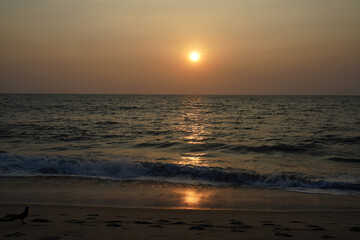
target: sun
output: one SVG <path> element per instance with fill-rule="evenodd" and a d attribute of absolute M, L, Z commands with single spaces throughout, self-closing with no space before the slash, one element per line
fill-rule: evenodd
<path fill-rule="evenodd" d="M 195 62 L 196 62 L 200 60 L 200 53 L 195 51 L 193 53 L 192 51 L 189 55 L 189 57 L 190 61 Z"/>

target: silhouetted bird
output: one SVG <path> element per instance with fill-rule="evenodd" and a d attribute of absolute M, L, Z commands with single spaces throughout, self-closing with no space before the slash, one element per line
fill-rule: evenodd
<path fill-rule="evenodd" d="M 8 214 L 2 219 L 0 220 L 3 221 L 10 221 L 17 220 L 17 219 L 21 220 L 23 224 L 25 224 L 23 220 L 28 216 L 29 211 L 29 207 L 26 207 L 24 211 L 22 213 L 18 214 Z"/>

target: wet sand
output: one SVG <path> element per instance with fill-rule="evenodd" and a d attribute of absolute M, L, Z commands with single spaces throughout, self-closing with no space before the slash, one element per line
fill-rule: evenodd
<path fill-rule="evenodd" d="M 131 208 L 187 208 L 210 209 L 233 209 L 277 211 L 319 211 L 339 211 L 360 210 L 360 194 L 346 195 L 318 194 L 311 194 L 287 191 L 279 189 L 252 188 L 246 187 L 239 188 L 225 187 L 217 187 L 205 185 L 180 184 L 172 183 L 144 183 L 140 181 L 118 181 L 64 177 L 23 177 L 19 178 L 0 178 L 0 203 L 17 203 L 63 205 L 100 206 Z"/>
<path fill-rule="evenodd" d="M 56 205 L 42 205 L 30 204 L 30 214 L 25 220 L 26 224 L 22 224 L 19 220 L 9 222 L 0 220 L 0 239 L 32 239 L 47 240 L 70 239 L 360 239 L 360 211 L 255 211 L 233 210 L 202 210 L 178 209 L 130 208 L 99 207 Z M 10 213 L 20 213 L 24 210 L 25 204 L 0 204 L 0 218 Z"/>

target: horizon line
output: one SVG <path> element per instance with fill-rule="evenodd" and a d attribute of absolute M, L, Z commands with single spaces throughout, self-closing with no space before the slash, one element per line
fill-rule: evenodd
<path fill-rule="evenodd" d="M 11 95 L 135 95 L 162 96 L 160 95 L 167 96 L 360 96 L 360 92 L 359 94 L 235 94 L 226 94 L 218 93 L 220 94 L 212 93 L 209 94 L 205 93 L 198 94 L 194 93 L 42 93 L 12 92 L 0 92 L 1 96 L 6 94 Z"/>

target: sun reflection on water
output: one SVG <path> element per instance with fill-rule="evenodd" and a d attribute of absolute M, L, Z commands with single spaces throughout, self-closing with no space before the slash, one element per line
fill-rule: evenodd
<path fill-rule="evenodd" d="M 187 147 L 189 147 L 189 152 L 181 155 L 178 164 L 189 165 L 204 166 L 208 162 L 205 156 L 208 154 L 202 145 L 209 143 L 210 137 L 212 133 L 208 130 L 212 128 L 205 113 L 205 109 L 202 108 L 202 98 L 191 99 L 188 105 L 190 106 L 183 113 L 183 121 L 177 126 L 177 130 L 186 134 L 179 137 L 179 139 L 185 142 Z"/>
<path fill-rule="evenodd" d="M 209 162 L 203 157 L 207 155 L 207 153 L 186 153 L 188 154 L 183 154 L 180 158 L 180 162 L 179 160 L 178 164 L 185 165 L 207 166 L 207 162 Z"/>

